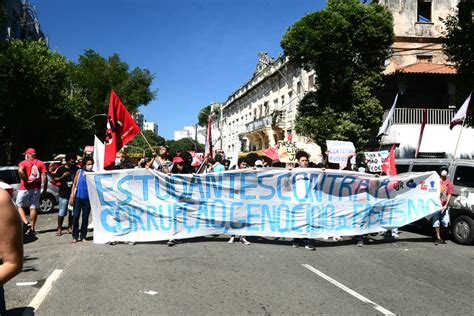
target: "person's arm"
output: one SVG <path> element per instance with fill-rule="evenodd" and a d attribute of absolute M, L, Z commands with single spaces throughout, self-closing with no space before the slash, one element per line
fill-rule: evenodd
<path fill-rule="evenodd" d="M 23 265 L 23 246 L 22 223 L 18 212 L 12 202 L 9 193 L 0 188 L 0 256 L 3 262 L 0 266 L 0 285 L 4 284 L 16 275 L 21 272 Z"/>
<path fill-rule="evenodd" d="M 447 196 L 446 201 L 444 205 L 442 205 L 442 209 L 443 211 L 447 209 L 448 209 L 450 200 L 454 192 L 454 188 L 452 184 L 448 184 L 447 189 L 446 187 L 447 192 Z"/>
<path fill-rule="evenodd" d="M 74 205 L 75 197 L 76 188 L 78 179 L 80 172 L 80 168 L 76 173 L 74 178 L 73 183 L 71 190 L 71 194 L 69 199 L 69 203 L 72 207 Z"/>
<path fill-rule="evenodd" d="M 28 178 L 26 173 L 25 168 L 22 164 L 19 164 L 18 169 L 19 176 L 21 179 L 22 180 L 26 183 L 28 182 Z"/>
<path fill-rule="evenodd" d="M 65 171 L 60 169 L 56 171 L 56 177 L 53 178 L 55 182 L 59 182 L 63 179 L 69 176 L 70 175 L 70 171 Z"/>
<path fill-rule="evenodd" d="M 42 194 L 46 194 L 47 192 L 48 182 L 48 178 L 46 169 L 44 168 L 42 173 L 41 176 L 41 180 L 43 184 L 43 189 Z"/>

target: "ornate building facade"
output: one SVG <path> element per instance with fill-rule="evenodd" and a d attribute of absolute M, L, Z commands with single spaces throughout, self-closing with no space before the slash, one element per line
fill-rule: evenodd
<path fill-rule="evenodd" d="M 275 59 L 269 58 L 266 53 L 259 53 L 259 59 L 254 73 L 251 79 L 230 95 L 224 103 L 215 105 L 221 108 L 212 115 L 212 136 L 214 148 L 220 148 L 225 152 L 227 157 L 232 157 L 241 152 L 262 150 L 276 145 L 278 141 L 291 139 L 319 156 L 319 147 L 307 139 L 296 134 L 294 130 L 294 123 L 296 116 L 298 103 L 307 91 L 314 90 L 314 72 L 308 72 L 290 63 L 286 57 L 282 56 Z M 320 157 L 313 157 L 315 161 Z"/>

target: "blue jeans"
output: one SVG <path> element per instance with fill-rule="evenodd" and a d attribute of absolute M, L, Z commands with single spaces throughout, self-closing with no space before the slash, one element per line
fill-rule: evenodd
<path fill-rule="evenodd" d="M 90 211 L 91 209 L 90 202 L 88 199 L 84 199 L 76 198 L 74 205 L 73 214 L 73 229 L 72 236 L 75 240 L 79 239 L 81 240 L 85 240 L 87 236 L 87 230 Z M 80 239 L 79 236 L 79 219 L 81 216 L 81 210 L 82 212 L 82 222 L 80 230 Z"/>
<path fill-rule="evenodd" d="M 2 316 L 6 315 L 6 308 L 4 292 L 3 286 L 0 286 L 0 316 Z"/>

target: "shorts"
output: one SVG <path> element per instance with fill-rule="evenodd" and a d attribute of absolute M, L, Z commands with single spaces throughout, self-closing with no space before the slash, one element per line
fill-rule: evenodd
<path fill-rule="evenodd" d="M 17 198 L 16 199 L 16 203 L 18 207 L 36 209 L 39 207 L 39 203 L 40 199 L 41 191 L 40 189 L 30 189 L 26 190 L 18 190 Z"/>
<path fill-rule="evenodd" d="M 436 228 L 441 226 L 444 227 L 448 227 L 450 220 L 449 211 L 447 210 L 443 211 L 445 212 L 438 211 L 432 215 L 432 227 Z"/>
<path fill-rule="evenodd" d="M 59 204 L 58 209 L 59 207 L 58 216 L 64 217 L 67 215 L 69 204 L 69 199 L 65 198 L 59 197 Z"/>

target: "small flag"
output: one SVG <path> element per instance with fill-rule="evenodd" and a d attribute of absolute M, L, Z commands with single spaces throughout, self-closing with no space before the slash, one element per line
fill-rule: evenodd
<path fill-rule="evenodd" d="M 106 132 L 103 169 L 110 166 L 114 163 L 116 154 L 119 150 L 136 136 L 140 131 L 140 129 L 113 89 L 110 98 L 107 120 L 107 128 Z"/>
<path fill-rule="evenodd" d="M 381 126 L 377 135 L 377 137 L 384 135 L 387 135 L 392 122 L 393 116 L 398 97 L 398 92 L 397 94 L 393 104 L 382 126 Z"/>
<path fill-rule="evenodd" d="M 458 111 L 453 118 L 450 123 L 450 129 L 452 130 L 454 126 L 459 125 L 457 124 L 462 124 L 465 118 L 466 118 L 467 112 L 469 105 L 472 93 L 472 91 L 461 107 Z"/>
<path fill-rule="evenodd" d="M 381 167 L 382 167 L 382 170 L 386 175 L 393 176 L 397 175 L 397 173 L 395 161 L 395 145 L 392 145 L 392 147 L 387 157 L 384 161 Z"/>
<path fill-rule="evenodd" d="M 418 144 L 417 147 L 415 155 L 415 158 L 417 158 L 419 153 L 419 151 L 421 144 L 424 131 L 425 126 L 427 121 L 427 108 L 425 108 L 423 112 L 422 122 L 421 123 L 421 127 Z"/>

